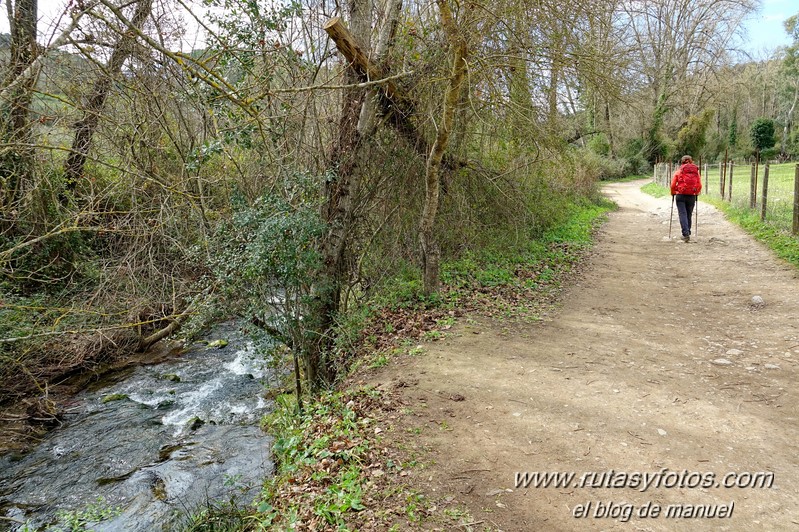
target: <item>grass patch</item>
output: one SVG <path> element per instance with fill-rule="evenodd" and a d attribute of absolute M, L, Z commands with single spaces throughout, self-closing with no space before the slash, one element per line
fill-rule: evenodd
<path fill-rule="evenodd" d="M 560 214 L 561 222 L 535 239 L 533 235 L 498 235 L 493 245 L 463 252 L 457 257 L 442 261 L 440 274 L 442 286 L 440 293 L 431 298 L 425 298 L 422 294 L 422 280 L 418 267 L 408 264 L 401 268 L 399 274 L 385 283 L 371 302 L 373 309 L 384 308 L 399 309 L 403 308 L 416 309 L 453 306 L 459 303 L 466 294 L 489 289 L 524 285 L 529 276 L 520 276 L 520 270 L 538 269 L 545 272 L 548 263 L 557 264 L 574 257 L 563 252 L 568 246 L 574 253 L 590 245 L 594 231 L 603 220 L 606 213 L 615 208 L 614 204 L 603 197 L 594 202 L 585 200 L 568 203 Z"/>
<path fill-rule="evenodd" d="M 768 222 L 761 221 L 759 213 L 743 207 L 732 205 L 717 198 L 707 198 L 703 200 L 713 205 L 721 210 L 729 220 L 737 224 L 750 234 L 773 250 L 778 257 L 787 261 L 795 267 L 799 268 L 799 238 L 780 228 Z"/>
<path fill-rule="evenodd" d="M 770 224 L 786 231 L 790 231 L 792 223 L 794 180 L 796 163 L 770 164 L 769 171 L 767 212 L 767 218 Z M 752 169 L 749 164 L 733 166 L 732 177 L 728 173 L 725 180 L 725 195 L 729 200 L 729 194 L 732 190 L 732 205 L 745 210 L 750 204 Z M 721 200 L 719 181 L 719 165 L 713 165 L 708 168 L 707 176 L 703 176 L 707 187 L 703 192 L 715 200 Z M 764 164 L 757 165 L 756 187 L 757 209 L 761 209 L 762 187 L 764 176 Z M 702 199 L 707 200 L 704 194 Z"/>
<path fill-rule="evenodd" d="M 642 186 L 640 190 L 654 197 L 659 198 L 665 197 L 670 195 L 670 190 L 654 182 L 650 182 L 643 186 Z"/>
<path fill-rule="evenodd" d="M 253 529 L 357 530 L 362 529 L 387 530 L 398 524 L 398 516 L 404 516 L 404 525 L 418 520 L 418 509 L 426 510 L 430 502 L 398 482 L 404 468 L 400 461 L 384 448 L 381 435 L 389 429 L 386 414 L 393 411 L 392 401 L 376 388 L 362 387 L 339 392 L 326 393 L 308 406 L 303 414 L 297 415 L 293 397 L 281 396 L 276 411 L 265 419 L 265 425 L 274 436 L 273 452 L 277 469 L 274 477 L 267 481 L 254 513 L 247 519 Z"/>
<path fill-rule="evenodd" d="M 447 291 L 445 298 L 459 299 L 470 291 L 482 292 L 486 289 L 516 287 L 528 287 L 540 284 L 550 284 L 554 278 L 554 273 L 576 260 L 576 255 L 590 245 L 594 231 L 603 220 L 606 213 L 614 208 L 613 204 L 605 199 L 597 203 L 571 203 L 564 214 L 562 223 L 544 233 L 542 237 L 517 246 L 468 252 L 458 259 L 444 262 L 442 266 L 441 279 Z"/>
<path fill-rule="evenodd" d="M 755 211 L 739 205 L 733 205 L 718 198 L 702 194 L 700 201 L 713 205 L 725 214 L 726 218 L 735 223 L 768 247 L 780 258 L 799 268 L 799 238 L 771 223 L 761 221 L 759 211 Z M 668 189 L 654 183 L 650 183 L 641 188 L 642 191 L 656 197 L 662 197 L 668 194 Z"/>
<path fill-rule="evenodd" d="M 236 532 L 253 529 L 255 522 L 251 508 L 239 504 L 232 499 L 230 502 L 210 503 L 204 508 L 187 517 L 185 521 L 173 529 L 182 532 Z"/>
<path fill-rule="evenodd" d="M 398 415 L 413 415 L 389 392 L 370 387 L 358 387 L 339 392 L 328 392 L 309 404 L 302 415 L 297 414 L 293 397 L 281 396 L 276 411 L 264 420 L 264 424 L 274 436 L 273 451 L 276 467 L 275 476 L 267 481 L 260 497 L 246 515 L 228 508 L 210 515 L 222 523 L 238 524 L 233 530 L 335 530 L 340 531 L 373 530 L 446 529 L 472 521 L 468 511 L 449 500 L 436 500 L 418 491 L 414 477 L 423 474 L 424 465 L 414 458 L 415 454 L 397 443 L 403 439 L 393 433 Z M 449 430 L 443 422 L 438 429 Z M 209 528 L 193 528 L 192 530 L 213 530 Z M 420 431 L 406 436 L 417 436 Z"/>
<path fill-rule="evenodd" d="M 110 506 L 103 497 L 98 497 L 97 502 L 89 503 L 85 507 L 78 509 L 69 511 L 65 510 L 58 511 L 56 515 L 57 523 L 46 527 L 46 532 L 80 532 L 92 530 L 91 526 L 116 517 L 121 514 L 121 508 L 117 506 Z M 24 532 L 39 530 L 26 523 L 18 529 Z"/>
<path fill-rule="evenodd" d="M 546 233 L 543 238 L 544 242 L 571 242 L 576 244 L 587 245 L 591 243 L 593 235 L 598 226 L 605 220 L 605 216 L 608 212 L 616 209 L 616 204 L 605 198 L 601 198 L 594 203 L 573 203 L 567 211 L 567 216 L 564 222 Z"/>
<path fill-rule="evenodd" d="M 650 179 L 653 177 L 650 175 L 632 175 L 621 178 L 602 179 L 601 183 L 605 184 L 606 183 L 620 183 L 636 181 L 644 179 Z"/>
<path fill-rule="evenodd" d="M 314 524 L 320 528 L 348 529 L 347 518 L 349 513 L 363 510 L 364 484 L 365 477 L 364 464 L 371 446 L 366 430 L 371 420 L 358 415 L 354 399 L 367 401 L 377 395 L 373 390 L 363 389 L 346 393 L 327 393 L 308 406 L 302 415 L 296 413 L 296 404 L 292 396 L 282 396 L 278 398 L 276 411 L 264 420 L 265 426 L 275 439 L 272 449 L 277 469 L 273 478 L 267 481 L 252 519 L 258 527 L 284 529 L 292 529 L 303 523 L 307 525 Z M 303 487 L 299 494 L 294 487 Z"/>

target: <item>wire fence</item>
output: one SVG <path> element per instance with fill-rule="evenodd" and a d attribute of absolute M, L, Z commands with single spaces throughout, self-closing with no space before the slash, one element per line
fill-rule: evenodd
<path fill-rule="evenodd" d="M 702 195 L 724 200 L 736 207 L 756 211 L 761 219 L 784 231 L 799 236 L 799 164 L 793 163 L 771 164 L 767 162 L 762 164 L 750 163 L 738 164 L 731 161 L 726 164 L 705 164 L 700 167 L 703 185 Z M 671 163 L 658 163 L 654 170 L 654 181 L 669 189 L 672 176 L 678 166 Z"/>

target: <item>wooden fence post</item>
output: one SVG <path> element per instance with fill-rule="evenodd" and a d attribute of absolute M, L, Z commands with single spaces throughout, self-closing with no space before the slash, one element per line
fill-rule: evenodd
<path fill-rule="evenodd" d="M 762 188 L 761 199 L 762 208 L 761 211 L 761 221 L 765 221 L 766 217 L 767 205 L 768 187 L 769 169 L 769 164 L 767 161 L 764 166 L 764 172 Z"/>
<path fill-rule="evenodd" d="M 720 195 L 722 200 L 724 199 L 725 195 L 726 175 L 728 159 L 728 150 L 725 149 L 725 153 L 723 161 L 723 164 L 721 164 L 719 169 L 720 177 Z"/>
<path fill-rule="evenodd" d="M 728 201 L 732 202 L 733 186 L 733 178 L 734 162 L 731 160 L 729 164 L 728 190 Z"/>
<path fill-rule="evenodd" d="M 799 164 L 797 164 L 795 170 L 794 195 L 793 218 L 792 234 L 799 235 Z"/>
<path fill-rule="evenodd" d="M 719 164 L 719 188 L 720 194 L 722 201 L 724 198 L 725 188 L 725 184 L 724 173 L 726 166 L 726 161 Z"/>
<path fill-rule="evenodd" d="M 760 163 L 759 158 L 759 153 L 755 161 L 754 187 L 755 192 L 753 198 L 754 196 L 752 209 L 756 208 L 757 202 L 757 186 L 759 178 Z"/>
<path fill-rule="evenodd" d="M 751 163 L 750 186 L 750 200 L 749 205 L 750 209 L 755 209 L 756 205 L 756 194 L 757 176 L 756 163 Z"/>
<path fill-rule="evenodd" d="M 669 182 L 669 186 L 671 177 L 672 176 L 674 171 L 673 169 L 672 162 L 668 162 L 667 171 L 667 179 Z"/>

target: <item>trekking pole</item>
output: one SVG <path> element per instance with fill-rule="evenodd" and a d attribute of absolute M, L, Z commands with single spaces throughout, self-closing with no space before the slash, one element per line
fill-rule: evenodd
<path fill-rule="evenodd" d="M 669 239 L 671 239 L 671 232 L 672 224 L 673 212 L 675 200 L 675 196 L 676 195 L 672 194 L 672 199 L 670 215 L 669 228 Z"/>
<path fill-rule="evenodd" d="M 697 194 L 695 202 L 695 218 L 694 231 L 695 235 L 698 235 L 698 206 L 699 200 Z"/>

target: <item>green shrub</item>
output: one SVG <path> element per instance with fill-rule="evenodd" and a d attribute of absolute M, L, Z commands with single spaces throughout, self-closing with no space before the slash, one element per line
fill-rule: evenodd
<path fill-rule="evenodd" d="M 610 154 L 611 146 L 606 134 L 602 133 L 597 133 L 591 137 L 588 143 L 588 148 L 595 153 L 603 157 L 607 158 Z"/>
<path fill-rule="evenodd" d="M 590 150 L 578 150 L 578 156 L 579 164 L 583 167 L 583 171 L 587 173 L 593 180 L 611 180 L 620 179 L 629 175 L 627 161 L 620 159 L 615 159 L 602 156 Z"/>

